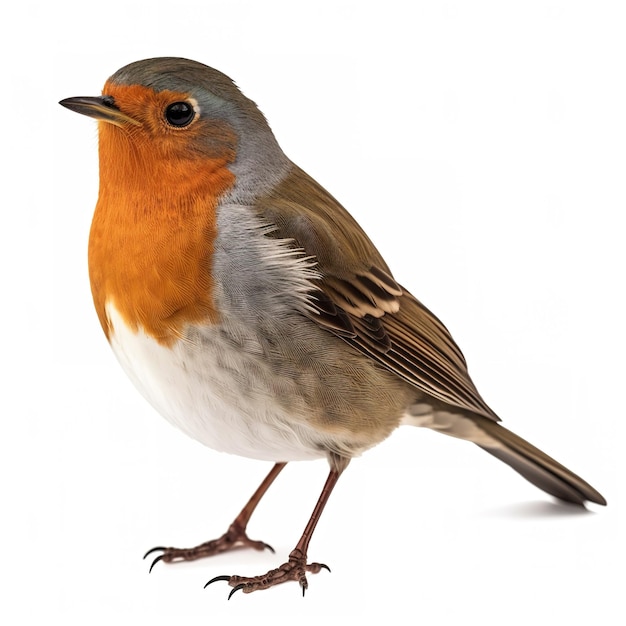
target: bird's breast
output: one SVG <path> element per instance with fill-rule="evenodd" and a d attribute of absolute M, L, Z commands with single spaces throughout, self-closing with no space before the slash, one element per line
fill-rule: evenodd
<path fill-rule="evenodd" d="M 234 183 L 234 177 L 223 163 L 209 163 L 195 174 L 165 170 L 160 174 L 117 166 L 113 169 L 101 166 L 100 193 L 91 228 L 89 246 L 89 272 L 95 307 L 105 333 L 110 336 L 111 327 L 106 310 L 107 303 L 112 303 L 127 326 L 134 330 L 142 329 L 148 336 L 165 345 L 170 344 L 182 335 L 184 327 L 191 323 L 213 323 L 220 317 L 214 299 L 214 282 L 212 276 L 214 245 L 217 236 L 216 209 L 220 196 Z"/>

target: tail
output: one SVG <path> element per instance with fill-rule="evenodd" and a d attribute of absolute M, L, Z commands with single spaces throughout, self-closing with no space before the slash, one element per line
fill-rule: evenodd
<path fill-rule="evenodd" d="M 543 452 L 517 435 L 496 423 L 485 418 L 479 418 L 478 427 L 485 431 L 493 441 L 492 445 L 477 444 L 482 448 L 500 460 L 506 463 L 534 485 L 555 497 L 565 501 L 583 505 L 587 501 L 606 506 L 606 500 L 601 494 L 584 480 Z"/>
<path fill-rule="evenodd" d="M 436 411 L 428 416 L 412 417 L 404 422 L 428 427 L 443 433 L 471 441 L 511 467 L 533 484 L 556 498 L 581 505 L 588 501 L 601 505 L 606 505 L 606 500 L 599 492 L 577 475 L 531 444 L 491 419 L 477 415 L 459 414 L 446 411 Z"/>

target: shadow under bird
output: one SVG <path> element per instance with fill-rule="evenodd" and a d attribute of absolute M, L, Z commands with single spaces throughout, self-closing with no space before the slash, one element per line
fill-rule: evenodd
<path fill-rule="evenodd" d="M 328 567 L 307 560 L 310 539 L 335 483 L 352 458 L 385 439 L 400 424 L 412 424 L 470 441 L 507 464 L 539 488 L 565 502 L 606 504 L 603 496 L 580 477 L 504 427 L 479 394 L 469 375 L 464 357 L 443 323 L 394 279 L 382 256 L 351 215 L 322 187 L 284 155 L 260 110 L 224 74 L 200 63 L 180 58 L 153 58 L 132 63 L 118 70 L 105 84 L 102 96 L 67 98 L 61 105 L 98 120 L 100 189 L 89 238 L 89 271 L 93 298 L 102 328 L 120 363 L 142 394 L 162 415 L 193 438 L 214 449 L 276 463 L 223 537 L 189 549 L 153 548 L 154 563 L 196 559 L 240 547 L 269 548 L 267 544 L 249 539 L 245 529 L 258 502 L 289 461 L 326 458 L 331 470 L 305 530 L 285 563 L 261 576 L 217 576 L 238 590 L 248 593 L 292 580 L 307 590 L 307 575 Z"/>

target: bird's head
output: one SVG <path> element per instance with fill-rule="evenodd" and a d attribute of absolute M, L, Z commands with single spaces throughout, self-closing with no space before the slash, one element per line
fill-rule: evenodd
<path fill-rule="evenodd" d="M 263 115 L 252 101 L 242 94 L 233 81 L 221 72 L 200 63 L 186 59 L 167 57 L 138 61 L 121 68 L 107 80 L 101 96 L 68 98 L 60 102 L 64 107 L 99 120 L 100 163 L 101 179 L 120 180 L 127 186 L 133 181 L 153 186 L 159 181 L 178 184 L 187 177 L 201 177 L 225 167 L 235 175 L 240 195 L 255 195 L 253 187 L 263 183 L 263 171 L 273 180 L 284 171 L 288 162 L 279 147 Z"/>

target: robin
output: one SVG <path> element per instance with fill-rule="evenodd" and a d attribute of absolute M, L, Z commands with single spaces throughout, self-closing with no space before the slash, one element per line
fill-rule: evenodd
<path fill-rule="evenodd" d="M 351 459 L 385 439 L 401 423 L 425 427 L 475 443 L 551 495 L 566 502 L 607 504 L 602 495 L 577 475 L 501 425 L 470 379 L 465 359 L 443 323 L 396 281 L 380 254 L 352 216 L 326 190 L 285 156 L 260 110 L 225 75 L 198 62 L 179 58 L 154 58 L 125 65 L 106 81 L 102 96 L 66 98 L 59 104 L 98 120 L 100 189 L 89 238 L 89 272 L 94 303 L 102 328 L 121 365 L 147 400 L 174 425 L 212 449 L 276 463 L 223 537 L 189 549 L 157 547 L 145 555 L 158 553 L 152 564 L 196 559 L 243 546 L 262 550 L 270 546 L 247 537 L 246 526 L 260 499 L 289 461 L 327 458 L 331 470 L 309 521 L 287 562 L 259 577 L 218 576 L 206 584 L 221 580 L 246 593 L 294 580 L 306 591 L 307 575 L 328 567 L 307 560 L 310 539 L 335 484 Z"/>

